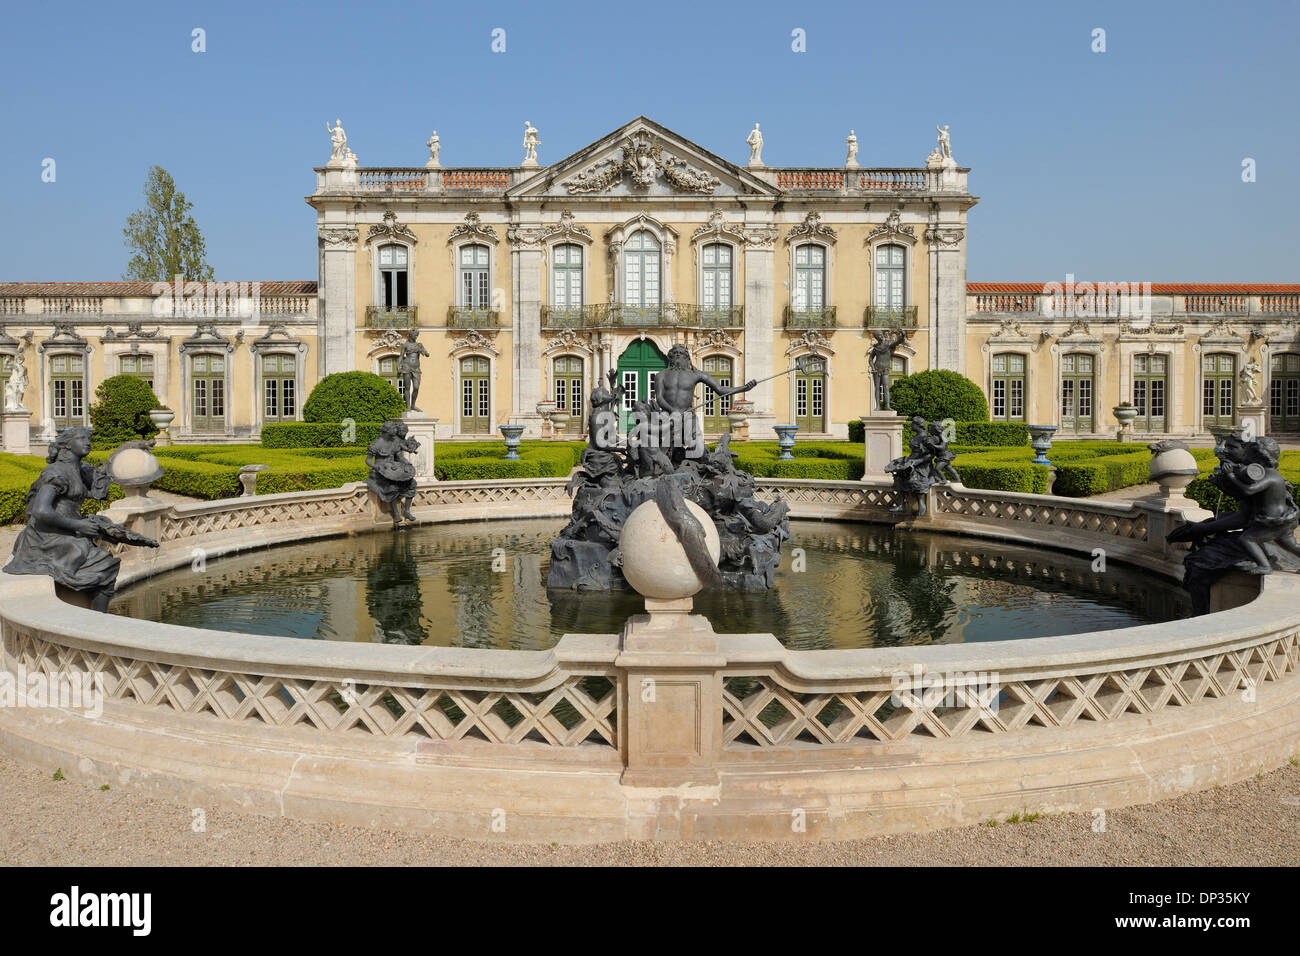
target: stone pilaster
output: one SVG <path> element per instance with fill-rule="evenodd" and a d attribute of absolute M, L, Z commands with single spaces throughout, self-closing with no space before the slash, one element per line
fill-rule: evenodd
<path fill-rule="evenodd" d="M 751 231 L 744 253 L 745 285 L 744 324 L 744 379 L 767 380 L 773 373 L 775 338 L 774 291 L 774 248 L 775 230 L 768 227 Z M 764 381 L 745 397 L 754 402 L 754 411 L 749 417 L 750 437 L 755 440 L 773 440 L 777 437 L 771 427 L 775 423 L 774 406 L 775 381 Z"/>
<path fill-rule="evenodd" d="M 541 246 L 535 242 L 519 242 L 512 251 L 513 290 L 512 323 L 514 328 L 512 366 L 512 388 L 513 398 L 510 423 L 525 426 L 524 438 L 541 438 L 541 419 L 535 408 L 542 399 L 542 339 L 541 324 L 543 261 Z"/>
<path fill-rule="evenodd" d="M 928 243 L 930 276 L 929 323 L 931 367 L 966 373 L 965 361 L 966 277 L 965 228 L 961 218 L 946 223 L 933 218 L 924 235 Z"/>
<path fill-rule="evenodd" d="M 356 307 L 356 266 L 355 259 L 358 234 L 356 227 L 346 225 L 330 226 L 322 225 L 319 230 L 320 253 L 318 303 L 319 325 L 318 372 L 320 376 L 354 370 L 354 339 L 357 326 Z"/>

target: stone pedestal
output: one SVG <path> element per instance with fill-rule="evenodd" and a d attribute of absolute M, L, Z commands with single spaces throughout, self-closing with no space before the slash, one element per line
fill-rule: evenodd
<path fill-rule="evenodd" d="M 7 411 L 0 415 L 2 422 L 0 429 L 0 445 L 6 453 L 26 455 L 31 453 L 30 438 L 30 422 L 31 412 L 24 410 L 19 411 Z"/>
<path fill-rule="evenodd" d="M 646 599 L 647 614 L 630 617 L 621 636 L 621 649 L 614 666 L 627 669 L 625 699 L 618 702 L 625 735 L 626 768 L 621 779 L 624 785 L 654 787 L 718 784 L 716 765 L 721 750 L 720 685 L 716 671 L 726 664 L 717 637 L 706 618 L 690 614 L 692 599 L 662 600 Z"/>
<path fill-rule="evenodd" d="M 408 411 L 402 415 L 402 421 L 408 426 L 408 437 L 419 442 L 419 449 L 414 453 L 410 457 L 416 468 L 416 480 L 433 480 L 435 476 L 435 444 L 436 426 L 439 419 L 418 411 Z"/>
<path fill-rule="evenodd" d="M 1238 420 L 1240 425 L 1244 426 L 1243 439 L 1248 440 L 1266 435 L 1267 423 L 1264 404 L 1251 404 L 1241 403 L 1238 407 Z"/>
<path fill-rule="evenodd" d="M 891 477 L 883 468 L 888 462 L 903 455 L 903 434 L 904 420 L 893 411 L 876 411 L 862 417 L 864 436 L 864 481 L 890 481 Z"/>

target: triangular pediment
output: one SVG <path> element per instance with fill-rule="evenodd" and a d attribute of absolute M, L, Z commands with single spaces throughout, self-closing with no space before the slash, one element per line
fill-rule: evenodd
<path fill-rule="evenodd" d="M 510 188 L 505 195 L 510 199 L 552 199 L 579 200 L 590 197 L 595 199 L 698 196 L 706 198 L 733 196 L 776 196 L 776 190 L 759 177 L 641 115 L 606 136 Z"/>

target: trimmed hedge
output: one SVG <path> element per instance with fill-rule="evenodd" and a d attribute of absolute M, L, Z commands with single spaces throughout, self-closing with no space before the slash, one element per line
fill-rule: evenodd
<path fill-rule="evenodd" d="M 906 419 L 918 413 L 928 421 L 947 419 L 964 422 L 984 422 L 989 420 L 988 404 L 983 392 L 976 383 L 954 371 L 938 369 L 932 369 L 901 377 L 889 387 L 891 406 Z"/>
<path fill-rule="evenodd" d="M 745 442 L 731 445 L 731 450 L 737 453 L 736 466 L 758 477 L 823 479 L 834 480 L 859 480 L 864 472 L 864 446 L 860 443 L 832 442 L 796 442 L 793 461 L 779 461 L 780 448 L 777 442 Z"/>
<path fill-rule="evenodd" d="M 437 445 L 435 453 L 435 475 L 442 480 L 473 480 L 495 478 L 562 477 L 568 475 L 579 462 L 586 442 L 561 442 L 527 441 L 520 444 L 520 461 L 506 461 L 504 442 L 476 441 L 472 442 L 442 442 Z"/>
<path fill-rule="evenodd" d="M 0 525 L 24 521 L 26 516 L 26 496 L 31 485 L 39 476 L 47 463 L 42 457 L 29 455 L 23 456 L 0 453 Z M 83 503 L 82 514 L 92 514 L 106 507 L 108 503 L 125 497 L 120 486 L 113 483 L 110 487 L 108 499 L 104 502 L 88 499 Z M 1 560 L 8 561 L 5 554 Z"/>
<path fill-rule="evenodd" d="M 349 443 L 343 442 L 344 428 L 342 422 L 291 422 L 269 423 L 263 426 L 261 432 L 261 446 L 267 448 L 338 448 L 363 451 L 369 444 L 378 438 L 383 422 L 359 422 L 355 423 L 355 439 Z"/>
<path fill-rule="evenodd" d="M 388 381 L 373 373 L 361 371 L 328 374 L 316 384 L 303 406 L 302 412 L 304 421 L 311 423 L 336 423 L 346 419 L 362 422 L 380 422 L 399 417 L 407 410 L 399 392 Z"/>
<path fill-rule="evenodd" d="M 1008 461 L 997 452 L 991 453 L 977 451 L 958 455 L 953 464 L 958 471 L 965 487 L 992 490 L 1040 494 L 1048 493 L 1050 482 L 1050 467 L 1041 465 L 1033 465 L 1027 458 L 1024 462 Z"/>
<path fill-rule="evenodd" d="M 955 426 L 956 439 L 953 444 L 960 445 L 1006 447 L 1017 447 L 1027 445 L 1029 437 L 1028 428 L 1024 423 L 1014 422 L 990 422 L 978 421 L 974 422 L 956 421 Z M 848 421 L 848 441 L 859 443 L 864 442 L 864 432 L 861 420 Z M 905 422 L 905 436 L 910 429 Z"/>
<path fill-rule="evenodd" d="M 149 412 L 160 407 L 161 403 L 148 384 L 141 378 L 131 375 L 116 375 L 103 380 L 95 389 L 95 400 L 88 409 L 92 429 L 92 447 L 97 448 L 113 448 L 125 441 L 153 438 L 159 431 L 149 417 Z"/>

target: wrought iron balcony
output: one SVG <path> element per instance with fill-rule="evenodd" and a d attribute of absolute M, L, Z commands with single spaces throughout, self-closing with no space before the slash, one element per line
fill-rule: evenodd
<path fill-rule="evenodd" d="M 864 328 L 869 329 L 898 328 L 912 329 L 917 327 L 918 319 L 918 306 L 884 308 L 871 306 L 865 308 L 864 319 Z"/>
<path fill-rule="evenodd" d="M 447 327 L 451 329 L 465 330 L 470 329 L 495 328 L 500 327 L 500 312 L 493 310 L 479 310 L 453 306 L 448 308 L 447 317 Z"/>
<path fill-rule="evenodd" d="M 784 312 L 784 328 L 790 330 L 799 330 L 833 328 L 837 328 L 836 313 L 836 307 L 832 306 L 815 309 L 797 309 L 791 306 L 786 306 Z"/>
<path fill-rule="evenodd" d="M 417 307 L 412 305 L 407 307 L 397 308 L 390 308 L 378 306 L 367 306 L 365 316 L 365 328 L 384 328 L 405 329 L 418 328 Z"/>
<path fill-rule="evenodd" d="M 660 327 L 693 328 L 744 328 L 744 306 L 718 307 L 679 303 L 640 307 L 614 303 L 601 303 L 573 308 L 558 308 L 542 307 L 542 327 L 548 329 L 577 328 L 637 328 Z"/>

